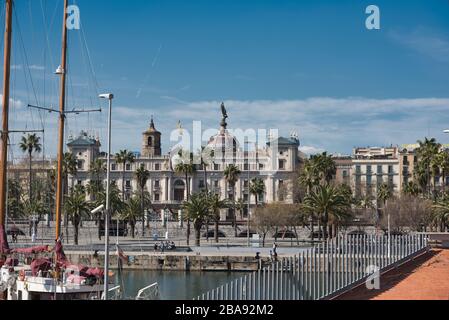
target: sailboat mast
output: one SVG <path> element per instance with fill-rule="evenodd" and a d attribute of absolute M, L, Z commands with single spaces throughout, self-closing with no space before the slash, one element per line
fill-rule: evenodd
<path fill-rule="evenodd" d="M 6 211 L 7 181 L 7 159 L 8 151 L 9 117 L 10 84 L 10 73 L 11 51 L 12 27 L 12 14 L 13 0 L 6 0 L 6 17 L 5 21 L 4 52 L 4 65 L 2 111 L 2 124 L 0 158 L 0 226 L 5 224 Z"/>
<path fill-rule="evenodd" d="M 61 63 L 60 96 L 59 124 L 58 147 L 58 156 L 57 179 L 56 206 L 56 240 L 58 240 L 60 236 L 61 224 L 63 189 L 62 191 L 63 173 L 64 147 L 65 111 L 66 90 L 67 58 L 67 27 L 66 23 L 68 14 L 67 15 L 68 0 L 64 0 L 64 12 L 62 38 L 62 56 Z"/>

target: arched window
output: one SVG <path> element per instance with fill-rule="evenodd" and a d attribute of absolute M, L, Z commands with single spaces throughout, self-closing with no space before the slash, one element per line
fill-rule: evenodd
<path fill-rule="evenodd" d="M 153 137 L 148 137 L 148 145 L 149 147 L 153 147 Z"/>

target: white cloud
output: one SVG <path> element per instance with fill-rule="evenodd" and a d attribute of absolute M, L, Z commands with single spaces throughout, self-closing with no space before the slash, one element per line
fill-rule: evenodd
<path fill-rule="evenodd" d="M 229 116 L 228 123 L 230 129 L 279 129 L 281 135 L 288 136 L 292 130 L 298 131 L 306 154 L 326 150 L 333 153 L 349 153 L 356 146 L 400 144 L 414 142 L 422 137 L 430 135 L 442 138 L 441 132 L 449 124 L 449 98 L 393 99 L 372 99 L 360 97 L 352 97 L 340 99 L 325 97 L 318 97 L 302 100 L 265 100 L 245 101 L 233 100 L 225 101 Z M 218 128 L 221 117 L 220 107 L 221 101 L 206 101 L 188 102 L 171 99 L 168 105 L 149 110 L 122 107 L 118 110 L 120 122 L 115 125 L 123 129 L 127 141 L 133 141 L 134 148 L 139 149 L 141 131 L 147 127 L 151 115 L 155 116 L 156 125 L 163 134 L 164 147 L 169 148 L 168 135 L 175 129 L 177 121 L 181 120 L 184 128 L 191 131 L 192 121 L 202 121 L 202 129 Z"/>
<path fill-rule="evenodd" d="M 422 27 L 420 27 L 410 32 L 406 32 L 392 31 L 389 32 L 389 37 L 395 41 L 421 54 L 429 56 L 434 59 L 441 62 L 449 62 L 449 39 L 445 38 L 444 36 L 438 35 L 433 32 Z"/>
<path fill-rule="evenodd" d="M 313 155 L 325 152 L 325 149 L 312 146 L 303 146 L 299 148 L 301 152 L 305 153 L 307 155 Z"/>
<path fill-rule="evenodd" d="M 355 146 L 379 146 L 412 143 L 426 136 L 432 136 L 446 143 L 448 138 L 441 132 L 449 127 L 449 98 L 391 99 L 374 99 L 359 97 L 342 98 L 318 97 L 303 100 L 258 100 L 250 101 L 234 100 L 224 101 L 229 115 L 228 123 L 230 129 L 279 129 L 280 135 L 289 136 L 290 132 L 295 131 L 299 133 L 303 152 L 309 154 L 325 151 L 332 153 L 350 153 Z M 113 145 L 114 151 L 121 149 L 140 150 L 142 132 L 148 128 L 151 115 L 154 115 L 156 127 L 162 134 L 164 150 L 168 150 L 174 143 L 169 141 L 170 133 L 177 128 L 178 119 L 182 121 L 183 128 L 192 132 L 192 121 L 202 121 L 202 131 L 210 129 L 218 129 L 221 120 L 220 101 L 202 101 L 190 102 L 167 98 L 167 104 L 151 108 L 116 106 L 113 110 Z M 105 146 L 106 136 L 107 111 L 97 115 L 82 115 L 68 119 L 68 132 L 76 133 L 83 129 L 93 129 L 99 132 Z M 16 112 L 14 126 L 40 129 L 40 120 L 36 113 L 32 117 L 27 109 L 21 109 Z M 56 143 L 57 116 L 46 114 L 46 139 L 47 151 L 54 153 L 52 149 Z M 14 101 L 19 105 L 23 105 L 22 101 Z"/>
<path fill-rule="evenodd" d="M 16 99 L 14 99 L 10 98 L 10 108 L 15 108 L 19 109 L 23 107 L 24 107 L 24 105 L 23 101 Z M 0 106 L 2 106 L 3 96 L 3 94 L 0 94 Z"/>

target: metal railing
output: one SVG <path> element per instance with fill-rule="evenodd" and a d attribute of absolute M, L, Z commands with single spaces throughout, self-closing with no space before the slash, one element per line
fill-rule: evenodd
<path fill-rule="evenodd" d="M 384 272 L 420 254 L 429 249 L 427 235 L 421 234 L 414 235 L 386 236 L 365 235 L 341 236 L 317 245 L 312 248 L 303 250 L 296 256 L 285 258 L 253 273 L 244 276 L 203 294 L 197 297 L 196 300 L 314 300 L 329 299 L 358 285 L 368 280 L 368 277 Z"/>

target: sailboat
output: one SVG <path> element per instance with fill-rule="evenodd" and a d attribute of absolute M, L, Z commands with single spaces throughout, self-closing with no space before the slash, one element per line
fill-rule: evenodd
<path fill-rule="evenodd" d="M 58 73 L 61 77 L 60 86 L 59 135 L 58 148 L 58 171 L 56 205 L 56 238 L 54 248 L 43 246 L 26 249 L 10 250 L 7 239 L 5 227 L 6 205 L 7 160 L 9 129 L 9 106 L 11 43 L 12 34 L 13 0 L 6 0 L 6 12 L 5 29 L 3 93 L 0 172 L 0 261 L 3 256 L 8 258 L 1 262 L 0 285 L 0 299 L 7 300 L 83 300 L 100 299 L 103 294 L 104 285 L 102 284 L 103 270 L 70 264 L 64 253 L 60 237 L 62 204 L 62 181 L 65 113 L 67 49 L 67 14 L 68 0 L 64 0 L 62 52 L 62 62 Z M 19 266 L 16 257 L 20 254 L 39 254 L 45 257 L 33 260 L 29 265 Z M 51 254 L 51 258 L 45 256 Z"/>
<path fill-rule="evenodd" d="M 60 82 L 57 182 L 56 203 L 56 224 L 55 247 L 41 246 L 25 249 L 18 249 L 10 250 L 7 239 L 5 222 L 6 212 L 7 178 L 7 162 L 9 130 L 9 96 L 11 45 L 12 32 L 13 0 L 6 0 L 6 16 L 5 29 L 3 93 L 2 122 L 0 158 L 0 296 L 0 300 L 107 300 L 111 294 L 115 295 L 115 299 L 120 299 L 122 286 L 115 286 L 109 290 L 110 275 L 106 264 L 104 270 L 71 264 L 64 253 L 61 238 L 61 223 L 63 188 L 62 184 L 63 176 L 64 137 L 67 63 L 67 15 L 68 0 L 64 0 L 64 7 L 62 41 L 62 61 L 56 72 L 61 77 Z M 158 283 L 155 283 L 140 290 L 135 298 L 137 300 L 156 300 L 160 299 Z M 28 264 L 20 266 L 17 258 L 19 254 L 26 255 L 40 255 L 42 258 L 36 258 Z M 104 246 L 110 247 L 107 241 Z"/>

